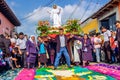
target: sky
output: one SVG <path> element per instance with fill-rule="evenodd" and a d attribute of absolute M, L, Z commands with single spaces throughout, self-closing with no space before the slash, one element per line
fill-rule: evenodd
<path fill-rule="evenodd" d="M 51 10 L 53 5 L 55 4 L 61 7 L 62 7 L 63 11 L 62 16 L 62 24 L 66 24 L 64 23 L 69 19 L 78 19 L 82 22 L 83 21 L 90 16 L 95 12 L 98 10 L 108 2 L 111 0 L 5 0 L 18 19 L 21 23 L 21 27 L 20 25 L 17 29 L 18 33 L 21 32 L 23 32 L 28 35 L 37 35 L 35 31 L 39 20 L 47 20 L 51 22 L 50 20 L 50 16 L 48 12 L 47 11 Z"/>

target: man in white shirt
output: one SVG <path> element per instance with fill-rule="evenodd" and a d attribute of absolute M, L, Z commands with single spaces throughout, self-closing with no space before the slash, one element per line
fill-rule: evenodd
<path fill-rule="evenodd" d="M 108 31 L 106 27 L 101 27 L 101 31 L 103 32 L 104 40 L 104 50 L 106 57 L 107 62 L 111 64 L 112 63 L 111 58 L 111 51 L 110 42 L 111 32 L 109 30 Z"/>
<path fill-rule="evenodd" d="M 100 34 L 101 33 L 96 33 L 96 37 L 94 39 L 94 46 L 96 54 L 96 59 L 98 63 L 100 62 L 100 58 L 101 46 L 102 40 Z"/>
<path fill-rule="evenodd" d="M 64 33 L 64 30 L 62 28 L 59 30 L 60 34 L 56 37 L 57 47 L 56 53 L 57 52 L 54 65 L 54 69 L 58 69 L 57 68 L 59 64 L 59 61 L 62 55 L 62 53 L 65 57 L 68 67 L 71 68 L 70 57 L 68 53 L 67 44 L 67 40 L 68 42 L 67 36 L 66 36 L 62 33 Z"/>
<path fill-rule="evenodd" d="M 22 58 L 21 63 L 22 61 L 21 66 L 23 67 L 27 67 L 26 64 L 27 64 L 26 61 L 26 43 L 27 39 L 25 38 L 23 33 L 21 31 L 19 34 L 19 38 L 17 39 L 16 46 L 19 46 L 22 53 Z"/>

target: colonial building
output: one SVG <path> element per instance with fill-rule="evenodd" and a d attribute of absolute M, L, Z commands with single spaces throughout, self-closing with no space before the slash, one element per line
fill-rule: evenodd
<path fill-rule="evenodd" d="M 84 22 L 83 21 L 81 25 L 83 32 L 89 34 L 89 33 L 93 33 L 98 32 L 99 28 L 98 30 L 98 23 L 97 19 L 88 18 L 88 20 L 87 18 Z"/>
<path fill-rule="evenodd" d="M 15 31 L 15 27 L 20 26 L 20 22 L 19 21 L 13 12 L 9 7 L 5 1 L 4 0 L 0 0 L 0 34 L 7 34 L 12 35 Z"/>
<path fill-rule="evenodd" d="M 86 20 L 82 22 L 81 26 L 82 26 L 84 32 L 90 33 L 90 32 L 94 31 L 98 32 L 100 27 L 103 26 L 104 26 L 109 29 L 111 30 L 115 30 L 115 25 L 114 24 L 116 20 L 120 20 L 120 0 L 112 0 L 109 2 L 100 9 Z M 86 25 L 88 26 L 85 26 Z"/>

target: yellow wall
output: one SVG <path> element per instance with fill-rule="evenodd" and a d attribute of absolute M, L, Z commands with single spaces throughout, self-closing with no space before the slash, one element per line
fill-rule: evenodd
<path fill-rule="evenodd" d="M 96 30 L 97 33 L 98 31 L 98 23 L 97 19 L 92 19 L 91 21 L 87 22 L 86 23 L 84 26 L 81 26 L 83 31 L 83 32 L 88 34 L 91 30 Z"/>

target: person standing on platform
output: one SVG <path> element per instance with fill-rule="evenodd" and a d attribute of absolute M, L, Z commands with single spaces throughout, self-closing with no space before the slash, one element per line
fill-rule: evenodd
<path fill-rule="evenodd" d="M 53 5 L 53 9 L 50 11 L 47 12 L 50 13 L 50 16 L 53 22 L 53 27 L 61 27 L 61 18 L 62 12 L 62 8 L 57 6 L 58 5 Z"/>

